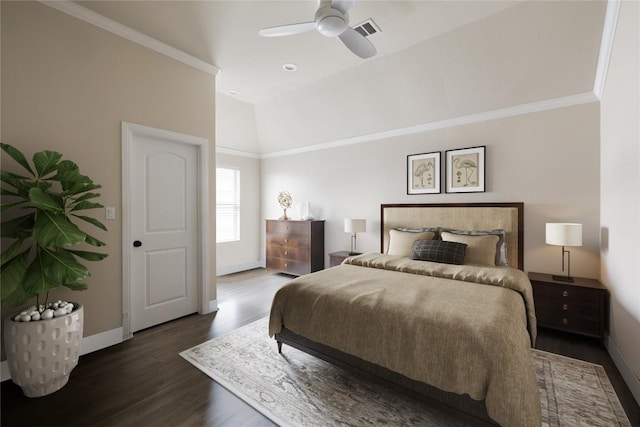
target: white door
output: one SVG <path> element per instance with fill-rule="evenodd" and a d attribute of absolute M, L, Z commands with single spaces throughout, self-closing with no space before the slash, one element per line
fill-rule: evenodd
<path fill-rule="evenodd" d="M 131 297 L 130 308 L 131 333 L 136 331 L 198 311 L 197 271 L 198 267 L 198 190 L 198 154 L 196 146 L 175 142 L 151 135 L 134 135 L 131 143 L 130 180 L 131 221 L 130 240 Z"/>

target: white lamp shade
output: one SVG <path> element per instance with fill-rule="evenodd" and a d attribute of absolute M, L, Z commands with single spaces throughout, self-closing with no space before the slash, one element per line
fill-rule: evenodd
<path fill-rule="evenodd" d="M 551 245 L 566 246 L 582 246 L 582 224 L 572 223 L 546 223 L 546 243 Z"/>
<path fill-rule="evenodd" d="M 349 233 L 366 232 L 366 219 L 345 219 L 344 224 L 344 232 Z"/>

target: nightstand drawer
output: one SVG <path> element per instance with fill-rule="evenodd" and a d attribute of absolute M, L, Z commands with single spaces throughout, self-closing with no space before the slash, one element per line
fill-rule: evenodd
<path fill-rule="evenodd" d="M 602 336 L 601 327 L 601 320 L 597 317 L 583 317 L 566 313 L 542 311 L 544 312 L 536 312 L 537 321 L 539 326 L 562 330 L 600 337 Z"/>
<path fill-rule="evenodd" d="M 535 299 L 536 303 L 536 313 L 538 310 L 556 313 L 565 313 L 573 315 L 577 315 L 583 317 L 600 317 L 602 313 L 602 307 L 598 304 L 591 304 L 578 302 L 539 297 L 536 295 Z"/>
<path fill-rule="evenodd" d="M 548 284 L 541 282 L 531 281 L 536 283 L 534 290 L 536 298 L 550 299 L 570 303 L 583 302 L 596 304 L 600 303 L 602 296 L 602 292 L 598 290 L 589 288 L 582 288 L 574 286 L 559 285 L 553 284 Z"/>

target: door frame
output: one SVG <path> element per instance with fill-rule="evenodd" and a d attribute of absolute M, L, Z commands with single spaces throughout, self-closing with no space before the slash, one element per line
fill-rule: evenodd
<path fill-rule="evenodd" d="M 122 270 L 122 295 L 123 301 L 122 312 L 123 340 L 129 339 L 133 336 L 130 317 L 132 287 L 131 266 L 132 244 L 133 236 L 130 183 L 132 178 L 132 147 L 135 136 L 143 136 L 159 138 L 175 143 L 195 146 L 197 153 L 197 196 L 198 200 L 197 213 L 198 256 L 197 265 L 198 314 L 206 314 L 211 312 L 210 302 L 209 235 L 209 197 L 208 184 L 209 178 L 208 139 L 204 138 L 122 121 Z"/>

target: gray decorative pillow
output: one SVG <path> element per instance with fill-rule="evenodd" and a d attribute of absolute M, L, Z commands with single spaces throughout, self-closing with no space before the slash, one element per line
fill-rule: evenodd
<path fill-rule="evenodd" d="M 467 245 L 463 243 L 442 241 L 440 240 L 417 240 L 414 244 L 411 253 L 411 259 L 418 260 L 460 265 L 464 263 L 465 253 Z"/>

